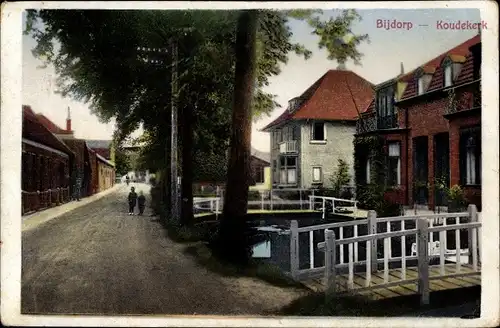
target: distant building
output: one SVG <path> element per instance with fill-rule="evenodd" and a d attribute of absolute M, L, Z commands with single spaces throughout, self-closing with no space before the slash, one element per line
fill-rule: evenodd
<path fill-rule="evenodd" d="M 260 151 L 256 149 L 252 148 L 251 151 L 251 161 L 250 159 L 251 175 L 250 190 L 271 190 L 271 180 L 270 157 L 270 153 Z"/>
<path fill-rule="evenodd" d="M 351 177 L 354 175 L 353 160 L 353 144 L 358 113 L 369 105 L 373 97 L 374 93 L 372 84 L 352 71 L 339 69 L 328 71 L 304 92 L 299 96 L 290 100 L 287 108 L 279 117 L 261 130 L 271 134 L 271 154 L 272 184 L 273 188 L 301 188 L 305 189 L 321 187 L 331 187 L 330 178 L 337 168 L 338 159 L 342 159 L 349 165 Z"/>

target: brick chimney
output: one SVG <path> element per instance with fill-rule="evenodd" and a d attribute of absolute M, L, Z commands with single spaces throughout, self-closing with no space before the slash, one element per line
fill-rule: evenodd
<path fill-rule="evenodd" d="M 66 131 L 71 131 L 71 120 L 70 111 L 70 107 L 68 106 L 67 116 L 66 123 Z"/>

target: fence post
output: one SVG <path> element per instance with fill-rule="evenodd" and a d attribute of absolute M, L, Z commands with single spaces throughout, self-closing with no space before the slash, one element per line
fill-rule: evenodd
<path fill-rule="evenodd" d="M 264 192 L 261 192 L 261 210 L 264 210 Z"/>
<path fill-rule="evenodd" d="M 368 230 L 368 235 L 377 234 L 377 215 L 375 211 L 373 210 L 369 210 L 367 216 L 368 224 L 367 222 Z M 375 239 L 370 242 L 371 250 L 371 272 L 376 272 L 378 268 L 377 257 L 378 259 L 377 248 L 377 240 Z"/>
<path fill-rule="evenodd" d="M 322 219 L 325 219 L 326 205 L 326 201 L 324 197 L 322 199 Z"/>
<path fill-rule="evenodd" d="M 272 193 L 273 189 L 270 189 L 270 209 L 272 212 L 273 208 L 273 199 L 272 195 L 273 197 Z"/>
<path fill-rule="evenodd" d="M 473 228 L 469 228 L 468 231 L 468 242 L 469 264 L 473 264 L 473 253 L 477 251 L 477 245 L 472 245 L 475 240 L 477 242 L 478 238 L 473 239 L 472 235 L 474 234 L 478 235 L 478 230 Z M 468 220 L 470 223 L 474 223 L 478 222 L 478 216 L 477 209 L 476 205 L 472 204 L 469 204 L 468 209 L 468 211 L 469 215 Z M 457 254 L 457 259 L 458 261 L 459 257 Z M 474 255 L 475 256 L 477 256 L 477 254 Z"/>
<path fill-rule="evenodd" d="M 325 299 L 327 300 L 336 293 L 336 272 L 335 267 L 336 257 L 335 240 L 335 236 L 334 231 L 329 229 L 325 229 L 325 278 L 327 286 L 325 293 Z"/>
<path fill-rule="evenodd" d="M 297 220 L 292 220 L 290 224 L 290 270 L 292 278 L 298 280 L 299 262 L 299 255 L 298 222 Z"/>
<path fill-rule="evenodd" d="M 301 211 L 303 209 L 302 200 L 302 189 L 299 189 L 300 206 Z"/>
<path fill-rule="evenodd" d="M 417 237 L 418 277 L 418 293 L 419 291 L 421 305 L 429 305 L 429 268 L 428 245 L 428 222 L 426 218 L 418 218 L 417 221 L 417 230 L 418 228 Z M 457 259 L 457 261 L 459 257 L 459 253 Z"/>
<path fill-rule="evenodd" d="M 309 197 L 310 203 L 310 210 L 314 210 L 314 205 L 315 197 L 314 199 L 315 193 L 313 188 L 312 191 L 312 197 Z"/>

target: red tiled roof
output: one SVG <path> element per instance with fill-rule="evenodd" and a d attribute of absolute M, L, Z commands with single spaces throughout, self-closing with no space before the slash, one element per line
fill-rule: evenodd
<path fill-rule="evenodd" d="M 468 56 L 470 52 L 469 48 L 474 45 L 481 42 L 481 38 L 480 35 L 477 35 L 472 38 L 451 49 L 446 52 L 441 54 L 430 61 L 424 64 L 420 67 L 402 76 L 399 80 L 402 81 L 408 82 L 408 84 L 401 99 L 412 97 L 416 95 L 416 89 L 417 85 L 416 80 L 414 77 L 419 68 L 423 68 L 426 73 L 433 73 L 434 75 L 429 86 L 428 91 L 432 88 L 438 88 L 437 85 L 442 85 L 442 72 L 441 65 L 444 58 L 449 55 L 453 55 L 455 60 L 460 58 L 457 56 Z M 441 75 L 440 82 L 434 82 L 434 80 L 439 79 L 437 75 Z"/>
<path fill-rule="evenodd" d="M 58 134 L 72 134 L 72 131 L 68 131 L 59 127 L 44 115 L 39 113 L 36 115 L 38 119 L 47 129 L 53 133 Z"/>
<path fill-rule="evenodd" d="M 39 143 L 53 148 L 63 152 L 69 155 L 73 155 L 73 152 L 41 123 L 38 119 L 36 114 L 33 111 L 30 106 L 23 106 L 23 116 L 22 137 Z"/>
<path fill-rule="evenodd" d="M 275 120 L 261 130 L 266 130 L 271 127 L 287 121 L 291 119 L 306 119 L 339 120 L 354 121 L 362 111 L 366 110 L 373 98 L 374 94 L 373 85 L 369 82 L 352 71 L 342 70 L 329 70 L 300 96 L 304 101 L 303 103 L 295 112 L 291 113 L 287 109 Z"/>

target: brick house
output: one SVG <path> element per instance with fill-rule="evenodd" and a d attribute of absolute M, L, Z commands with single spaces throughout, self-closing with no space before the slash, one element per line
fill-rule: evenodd
<path fill-rule="evenodd" d="M 80 178 L 82 182 L 81 191 L 81 197 L 86 197 L 96 193 L 99 191 L 97 164 L 95 157 L 95 152 L 88 146 L 86 141 L 82 139 L 76 139 L 74 136 L 74 132 L 71 128 L 72 124 L 70 108 L 68 107 L 67 111 L 66 128 L 64 129 L 60 127 L 42 114 L 36 114 L 39 121 L 51 132 L 67 146 L 72 150 L 75 155 L 70 168 L 70 193 L 73 197 L 77 179 Z"/>
<path fill-rule="evenodd" d="M 90 150 L 94 152 L 96 159 L 96 164 L 98 175 L 98 190 L 101 191 L 109 188 L 115 184 L 116 177 L 115 166 L 115 149 L 112 140 L 86 140 L 86 143 Z M 112 182 L 108 182 L 111 178 Z"/>
<path fill-rule="evenodd" d="M 366 108 L 372 100 L 374 93 L 372 84 L 353 72 L 341 69 L 328 71 L 303 93 L 299 96 L 290 100 L 287 109 L 275 120 L 261 130 L 271 133 L 271 158 L 272 184 L 273 188 L 300 188 L 305 189 L 330 186 L 330 177 L 337 168 L 338 159 L 342 159 L 349 165 L 351 176 L 353 176 L 353 142 L 356 131 L 356 122 L 360 111 Z"/>
<path fill-rule="evenodd" d="M 30 106 L 23 105 L 22 146 L 22 215 L 56 205 L 69 201 L 70 169 L 70 165 L 74 159 L 74 153 L 42 124 L 39 119 Z"/>
<path fill-rule="evenodd" d="M 481 96 L 480 81 L 481 47 L 480 34 L 455 47 L 408 73 L 401 72 L 399 76 L 376 86 L 376 95 L 372 102 L 360 116 L 357 128 L 356 141 L 359 145 L 370 136 L 379 138 L 384 160 L 382 179 L 375 183 L 384 183 L 387 188 L 385 194 L 386 198 L 396 203 L 434 209 L 438 206 L 447 208 L 448 201 L 442 191 L 436 188 L 437 179 L 445 182 L 448 186 L 460 185 L 464 190 L 469 203 L 476 204 L 481 210 Z M 357 164 L 356 181 L 359 188 L 373 183 L 373 149 L 360 149 L 354 153 Z"/>
<path fill-rule="evenodd" d="M 75 154 L 75 159 L 73 169 L 77 172 L 81 172 L 82 176 L 81 177 L 82 181 L 81 196 L 86 197 L 94 194 L 98 192 L 98 177 L 95 159 L 95 152 L 88 147 L 84 139 L 63 139 L 63 141 Z M 76 174 L 73 174 L 72 179 L 76 179 Z M 76 181 L 72 181 L 72 186 L 74 185 Z"/>
<path fill-rule="evenodd" d="M 96 152 L 96 156 L 97 162 L 96 170 L 98 178 L 98 192 L 101 192 L 110 188 L 114 186 L 115 182 L 115 164 L 105 158 Z"/>

